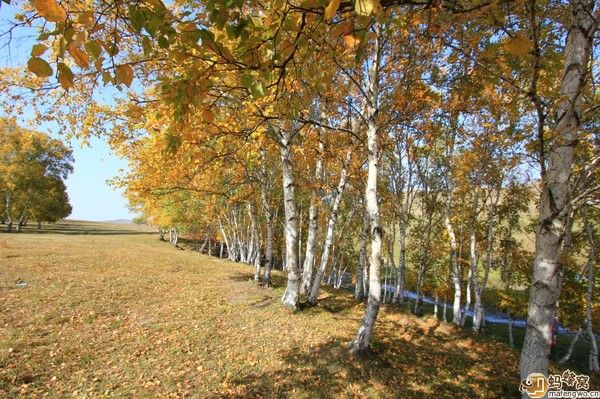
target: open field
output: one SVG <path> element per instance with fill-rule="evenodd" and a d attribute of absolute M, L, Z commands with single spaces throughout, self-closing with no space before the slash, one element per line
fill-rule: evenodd
<path fill-rule="evenodd" d="M 126 397 L 139 398 L 274 397 L 327 398 L 331 397 L 466 398 L 509 398 L 518 396 L 518 353 L 501 342 L 474 336 L 428 316 L 420 319 L 391 307 L 383 308 L 374 339 L 375 353 L 362 360 L 348 357 L 345 344 L 352 339 L 362 315 L 363 305 L 354 303 L 349 293 L 325 289 L 319 306 L 294 313 L 280 305 L 284 275 L 275 272 L 275 289 L 257 287 L 252 281 L 251 267 L 204 256 L 160 242 L 155 233 L 134 225 L 110 225 L 86 222 L 69 222 L 52 225 L 44 234 L 0 234 L 0 397 Z"/>

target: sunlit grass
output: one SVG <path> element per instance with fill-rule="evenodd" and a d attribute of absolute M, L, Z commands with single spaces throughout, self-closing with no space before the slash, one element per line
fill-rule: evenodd
<path fill-rule="evenodd" d="M 325 291 L 320 306 L 293 313 L 279 304 L 285 277 L 275 272 L 275 289 L 260 288 L 252 282 L 252 268 L 174 248 L 158 239 L 158 235 L 136 226 L 71 223 L 52 226 L 53 232 L 45 234 L 0 234 L 0 396 L 7 397 L 188 397 L 297 397 L 516 398 L 518 383 L 518 354 L 503 343 L 479 338 L 428 317 L 420 319 L 392 307 L 383 309 L 374 340 L 375 354 L 360 360 L 349 358 L 346 348 L 362 317 L 363 304 L 355 304 L 348 292 Z"/>

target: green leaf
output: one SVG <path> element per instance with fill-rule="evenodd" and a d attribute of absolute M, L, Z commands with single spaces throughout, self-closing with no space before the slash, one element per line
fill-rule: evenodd
<path fill-rule="evenodd" d="M 263 84 L 257 81 L 254 81 L 251 86 L 250 89 L 252 95 L 254 99 L 258 99 L 264 97 L 265 95 Z"/>
<path fill-rule="evenodd" d="M 39 77 L 49 77 L 53 75 L 53 71 L 49 64 L 41 58 L 37 57 L 31 57 L 28 62 L 28 69 Z"/>
<path fill-rule="evenodd" d="M 102 53 L 102 47 L 98 41 L 99 40 L 91 40 L 93 41 L 89 41 L 84 44 L 84 48 L 85 48 L 87 53 L 91 54 L 94 59 L 98 59 Z"/>
<path fill-rule="evenodd" d="M 152 54 L 152 44 L 149 38 L 145 36 L 144 36 L 142 40 L 142 44 L 143 52 L 145 56 L 150 56 L 148 55 Z"/>
<path fill-rule="evenodd" d="M 244 87 L 250 89 L 251 85 L 253 84 L 254 80 L 253 76 L 249 74 L 242 74 L 240 80 L 241 82 Z"/>
<path fill-rule="evenodd" d="M 144 26 L 144 29 L 154 38 L 157 34 L 159 30 L 159 28 L 163 21 L 162 21 L 161 17 L 154 13 L 146 13 L 147 20 Z"/>
<path fill-rule="evenodd" d="M 129 5 L 129 19 L 131 23 L 133 28 L 140 34 L 146 23 L 146 19 L 144 11 L 142 8 L 137 7 L 137 5 Z"/>
<path fill-rule="evenodd" d="M 169 132 L 166 136 L 166 151 L 171 154 L 172 154 L 176 153 L 181 144 L 181 138 L 170 133 Z"/>
<path fill-rule="evenodd" d="M 158 43 L 159 47 L 165 49 L 169 48 L 169 41 L 167 37 L 163 36 L 162 36 L 158 38 Z"/>
<path fill-rule="evenodd" d="M 203 43 L 214 43 L 214 41 L 215 37 L 213 33 L 206 29 L 201 29 L 199 32 L 200 37 Z"/>

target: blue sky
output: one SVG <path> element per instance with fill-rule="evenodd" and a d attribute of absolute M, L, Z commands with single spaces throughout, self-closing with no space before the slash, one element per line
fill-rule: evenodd
<path fill-rule="evenodd" d="M 121 192 L 110 186 L 106 180 L 117 176 L 120 170 L 127 168 L 127 163 L 113 154 L 106 142 L 100 139 L 95 138 L 89 140 L 89 147 L 82 147 L 78 140 L 72 140 L 68 142 L 72 147 L 75 160 L 74 167 L 74 173 L 67 179 L 66 183 L 70 201 L 73 207 L 71 219 L 90 220 L 100 221 L 104 220 L 129 219 L 134 218 L 127 206 L 127 201 L 122 197 Z M 0 66 L 16 66 L 24 64 L 29 57 L 32 44 L 31 37 L 32 31 L 22 30 L 21 32 L 17 31 L 10 46 L 0 48 Z M 0 32 L 5 31 L 6 23 L 12 19 L 18 7 L 2 3 L 0 10 Z M 65 138 L 60 136 L 52 124 L 45 123 L 36 127 L 36 130 L 50 134 L 67 142 Z M 22 119 L 28 119 L 24 115 Z"/>

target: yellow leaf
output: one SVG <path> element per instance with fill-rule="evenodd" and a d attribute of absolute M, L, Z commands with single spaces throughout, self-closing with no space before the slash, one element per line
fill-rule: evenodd
<path fill-rule="evenodd" d="M 52 76 L 53 72 L 52 68 L 50 66 L 46 61 L 41 58 L 37 57 L 31 57 L 28 62 L 28 69 L 39 77 L 47 77 Z"/>
<path fill-rule="evenodd" d="M 360 39 L 359 39 L 352 34 L 348 34 L 344 36 L 344 41 L 347 47 L 353 48 L 357 47 L 360 42 Z"/>
<path fill-rule="evenodd" d="M 327 21 L 331 20 L 335 15 L 340 5 L 341 0 L 331 0 L 330 4 L 325 8 L 324 15 L 324 19 Z"/>
<path fill-rule="evenodd" d="M 45 45 L 41 44 L 37 44 L 32 47 L 31 54 L 34 57 L 38 57 L 42 55 L 47 49 L 47 48 Z"/>
<path fill-rule="evenodd" d="M 59 71 L 58 79 L 59 83 L 63 86 L 63 88 L 67 89 L 71 88 L 74 84 L 74 76 L 71 70 L 70 69 L 66 64 L 62 63 L 58 63 L 58 73 Z"/>
<path fill-rule="evenodd" d="M 85 52 L 80 49 L 76 47 L 69 47 L 68 50 L 69 54 L 71 55 L 78 66 L 82 68 L 88 68 L 89 64 L 89 56 Z"/>
<path fill-rule="evenodd" d="M 65 9 L 56 2 L 56 0 L 29 0 L 32 6 L 38 13 L 40 15 L 50 22 L 60 22 L 65 20 L 67 16 Z"/>
<path fill-rule="evenodd" d="M 530 52 L 532 47 L 532 43 L 528 36 L 522 31 L 518 31 L 509 41 L 503 44 L 504 49 L 510 53 L 518 57 L 523 57 L 527 56 Z"/>
<path fill-rule="evenodd" d="M 94 19 L 93 13 L 89 11 L 87 11 L 79 14 L 77 20 L 78 22 L 87 28 L 91 28 L 94 24 L 95 20 Z"/>
<path fill-rule="evenodd" d="M 133 77 L 133 70 L 130 65 L 126 64 L 121 64 L 123 65 L 118 65 L 115 72 L 116 82 L 117 84 L 122 83 L 129 87 L 132 81 Z"/>
<path fill-rule="evenodd" d="M 373 14 L 377 15 L 381 12 L 382 8 L 379 0 L 355 0 L 355 11 L 357 15 L 362 16 L 369 16 Z"/>

